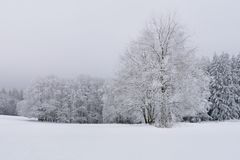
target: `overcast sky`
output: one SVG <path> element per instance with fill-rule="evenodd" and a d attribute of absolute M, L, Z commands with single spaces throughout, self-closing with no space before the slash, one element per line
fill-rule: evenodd
<path fill-rule="evenodd" d="M 104 77 L 112 77 L 117 65 L 119 55 L 123 53 L 128 43 L 137 36 L 140 30 L 144 27 L 147 20 L 153 16 L 159 16 L 163 14 L 175 13 L 178 21 L 184 25 L 191 36 L 194 43 L 198 48 L 198 54 L 205 55 L 211 55 L 215 52 L 227 51 L 233 54 L 240 51 L 240 4 L 239 0 L 0 0 L 0 87 L 25 87 L 36 77 L 52 74 L 62 77 L 72 77 L 82 74 L 89 74 L 93 76 Z"/>

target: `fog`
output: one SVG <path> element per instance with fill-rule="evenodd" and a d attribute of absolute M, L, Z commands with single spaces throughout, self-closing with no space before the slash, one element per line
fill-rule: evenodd
<path fill-rule="evenodd" d="M 225 51 L 234 54 L 240 51 L 240 34 L 239 30 L 240 26 L 240 2 L 236 0 L 197 0 L 193 1 L 187 0 L 100 0 L 34 0 L 9 0 L 0 2 L 0 87 L 13 88 L 13 87 L 22 88 L 26 87 L 31 81 L 38 77 L 53 74 L 62 77 L 74 77 L 80 74 L 88 74 L 94 76 L 108 78 L 113 77 L 118 64 L 119 57 L 124 51 L 128 43 L 135 38 L 144 26 L 148 19 L 154 16 L 160 16 L 164 14 L 175 14 L 178 21 L 185 27 L 187 32 L 191 37 L 192 45 L 197 47 L 197 54 L 206 56 Z"/>

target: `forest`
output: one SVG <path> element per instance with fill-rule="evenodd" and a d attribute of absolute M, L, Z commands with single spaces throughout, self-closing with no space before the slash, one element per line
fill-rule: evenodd
<path fill-rule="evenodd" d="M 144 123 L 153 125 L 157 127 L 165 128 L 172 127 L 175 123 L 185 121 L 193 122 L 210 121 L 220 121 L 234 119 L 240 119 L 240 54 L 233 56 L 228 53 L 220 53 L 216 54 L 212 57 L 204 57 L 198 56 L 195 47 L 190 45 L 189 41 L 189 37 L 184 27 L 173 18 L 169 17 L 152 18 L 136 39 L 131 41 L 125 51 L 121 58 L 121 62 L 117 72 L 113 79 L 105 79 L 84 75 L 79 76 L 74 79 L 67 79 L 54 76 L 50 76 L 39 78 L 31 84 L 23 91 L 14 89 L 7 91 L 3 89 L 0 94 L 0 114 L 9 115 L 18 115 L 37 119 L 41 121 L 60 123 L 120 123 L 135 124 Z"/>

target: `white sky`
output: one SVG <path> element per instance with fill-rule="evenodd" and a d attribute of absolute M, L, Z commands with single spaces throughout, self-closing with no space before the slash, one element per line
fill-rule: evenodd
<path fill-rule="evenodd" d="M 89 74 L 93 76 L 104 77 L 111 77 L 117 67 L 119 55 L 123 53 L 129 41 L 135 38 L 144 26 L 147 20 L 153 16 L 161 16 L 162 14 L 175 13 L 178 20 L 186 27 L 188 32 L 192 37 L 192 41 L 198 48 L 198 54 L 205 55 L 211 55 L 215 52 L 227 51 L 233 54 L 240 51 L 240 4 L 239 0 L 0 0 L 0 83 L 0 87 L 24 87 L 28 85 L 32 79 L 41 76 L 52 74 L 62 77 L 72 77 L 82 74 Z"/>

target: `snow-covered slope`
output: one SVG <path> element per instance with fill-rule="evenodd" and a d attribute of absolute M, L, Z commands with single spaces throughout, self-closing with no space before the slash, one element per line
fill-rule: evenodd
<path fill-rule="evenodd" d="M 160 160 L 228 160 L 239 159 L 240 131 L 240 122 L 205 123 L 199 124 L 181 124 L 169 129 L 160 129 L 149 126 L 141 125 L 91 125 L 69 124 L 63 124 L 41 123 L 36 121 L 21 117 L 0 116 L 0 159 L 3 160 Z"/>

